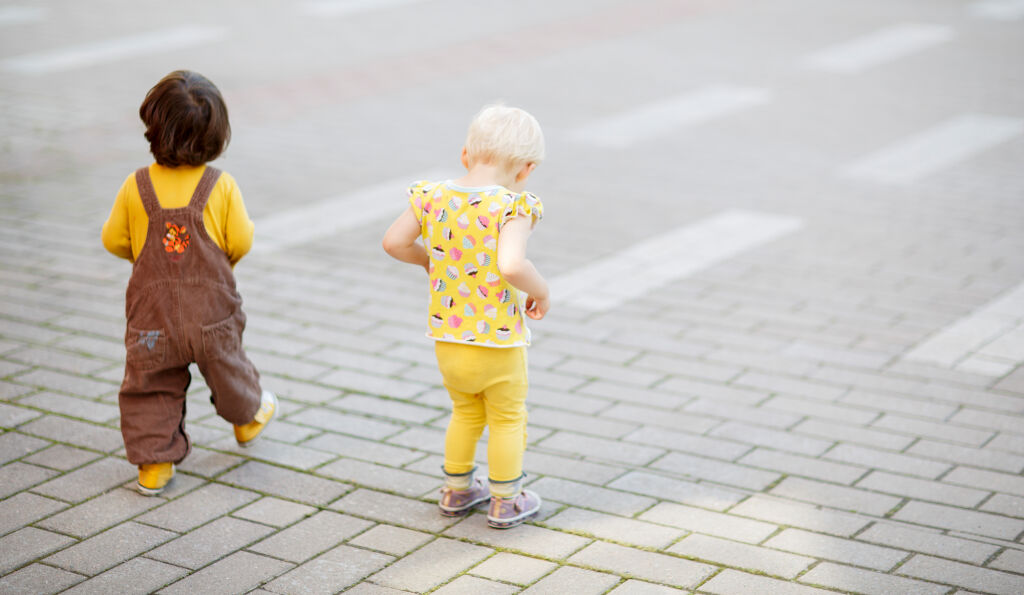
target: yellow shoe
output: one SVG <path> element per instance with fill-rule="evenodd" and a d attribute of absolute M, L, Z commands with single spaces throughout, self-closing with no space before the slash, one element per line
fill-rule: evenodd
<path fill-rule="evenodd" d="M 138 466 L 139 470 L 139 476 L 137 484 L 137 488 L 140 493 L 146 496 L 154 496 L 160 494 L 174 475 L 175 468 L 173 463 L 168 462 L 164 463 L 144 464 Z"/>
<path fill-rule="evenodd" d="M 244 425 L 234 425 L 234 432 L 238 446 L 247 447 L 253 444 L 259 437 L 264 429 L 275 415 L 278 409 L 278 400 L 275 394 L 268 391 L 264 390 L 261 397 L 261 405 L 252 422 Z"/>

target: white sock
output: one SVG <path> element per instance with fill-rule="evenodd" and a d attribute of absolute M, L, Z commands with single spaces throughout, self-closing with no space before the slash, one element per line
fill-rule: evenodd
<path fill-rule="evenodd" d="M 469 489 L 473 482 L 474 470 L 464 474 L 452 475 L 445 472 L 445 486 L 453 490 L 458 490 L 460 491 Z"/>
<path fill-rule="evenodd" d="M 522 489 L 522 479 L 509 482 L 497 482 L 491 481 L 489 485 L 491 495 L 499 498 L 508 499 L 518 496 Z"/>

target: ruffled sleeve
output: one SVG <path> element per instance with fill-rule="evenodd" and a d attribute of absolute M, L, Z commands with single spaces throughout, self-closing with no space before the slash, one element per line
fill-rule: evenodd
<path fill-rule="evenodd" d="M 507 193 L 503 198 L 505 206 L 499 221 L 500 225 L 504 225 L 507 220 L 520 216 L 526 216 L 531 217 L 531 223 L 534 225 L 543 218 L 543 205 L 539 198 L 531 193 L 525 192 L 519 194 Z"/>
<path fill-rule="evenodd" d="M 422 222 L 424 213 L 430 213 L 432 206 L 430 202 L 429 194 L 436 184 L 425 180 L 421 180 L 410 185 L 407 190 L 410 204 L 412 207 L 418 221 Z"/>

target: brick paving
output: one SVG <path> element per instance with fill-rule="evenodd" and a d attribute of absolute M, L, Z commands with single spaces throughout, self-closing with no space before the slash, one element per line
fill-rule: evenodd
<path fill-rule="evenodd" d="M 1024 276 L 1023 84 L 1013 60 L 1024 51 L 1024 11 L 1017 0 L 846 2 L 834 0 L 467 3 L 451 0 L 281 3 L 254 9 L 233 0 L 215 6 L 189 1 L 175 11 L 126 4 L 98 18 L 86 4 L 0 7 L 0 593 L 548 593 L 599 594 L 1024 593 L 1024 312 L 1016 310 Z M 198 69 L 219 84 L 231 110 L 235 137 L 220 165 L 238 180 L 257 228 L 283 233 L 274 216 L 338 200 L 380 200 L 380 183 L 440 170 L 456 178 L 461 135 L 472 111 L 497 98 L 532 110 L 546 128 L 549 158 L 530 182 L 548 210 L 530 245 L 534 262 L 553 280 L 610 261 L 630 248 L 737 209 L 790 218 L 800 226 L 766 242 L 679 274 L 634 297 L 606 278 L 608 296 L 631 295 L 606 310 L 564 304 L 532 328 L 528 481 L 546 501 L 539 517 L 508 532 L 488 529 L 482 510 L 463 519 L 442 518 L 435 509 L 448 404 L 423 329 L 423 279 L 411 268 L 389 260 L 378 247 L 390 210 L 376 205 L 332 233 L 268 239 L 235 269 L 248 315 L 246 344 L 268 387 L 282 397 L 281 415 L 256 447 L 242 451 L 211 407 L 202 377 L 194 373 L 187 424 L 196 447 L 164 494 L 150 499 L 136 494 L 118 428 L 117 392 L 123 369 L 123 297 L 130 266 L 104 252 L 98 236 L 120 181 L 149 159 L 136 115 L 144 91 L 169 70 Z M 758 90 L 759 101 L 690 123 L 680 113 L 652 128 L 642 110 L 687 105 L 715 86 Z M 217 35 L 171 51 L 118 44 L 197 25 L 223 27 Z M 615 120 L 649 126 L 617 147 L 581 142 L 579 132 Z M 808 67 L 823 50 L 845 47 L 843 68 Z M 958 146 L 931 132 L 950 122 L 966 123 Z M 848 175 L 867 159 L 882 170 L 875 176 Z M 910 145 L 921 160 L 894 172 Z M 393 212 L 403 209 L 404 187 L 396 183 Z M 923 31 L 943 32 L 926 44 L 909 38 Z M 970 138 L 977 122 L 999 128 Z M 30 66 L 46 51 L 49 71 Z"/>

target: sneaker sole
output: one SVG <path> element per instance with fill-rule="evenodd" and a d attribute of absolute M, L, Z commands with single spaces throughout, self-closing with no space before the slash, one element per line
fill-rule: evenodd
<path fill-rule="evenodd" d="M 142 495 L 150 497 L 158 495 L 163 491 L 166 486 L 158 488 L 148 488 L 137 482 L 136 487 L 137 491 Z"/>
<path fill-rule="evenodd" d="M 491 500 L 489 495 L 485 497 L 459 508 L 446 507 L 440 504 L 438 505 L 440 511 L 443 516 L 454 517 L 461 516 L 469 512 L 480 504 Z"/>
<path fill-rule="evenodd" d="M 539 509 L 529 513 L 521 515 L 512 519 L 507 519 L 499 521 L 494 520 L 489 516 L 487 523 L 491 528 L 500 529 L 506 529 L 515 527 L 522 524 L 525 521 L 539 513 Z"/>

